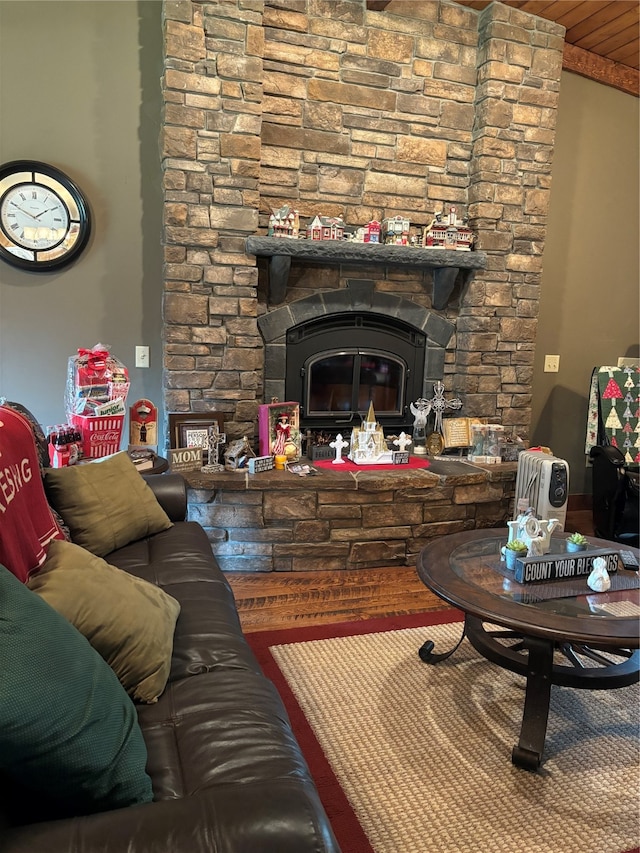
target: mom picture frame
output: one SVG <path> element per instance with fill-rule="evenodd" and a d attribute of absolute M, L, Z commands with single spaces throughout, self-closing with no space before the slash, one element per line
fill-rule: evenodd
<path fill-rule="evenodd" d="M 187 413 L 169 413 L 169 430 L 170 448 L 174 449 L 194 447 L 206 448 L 209 428 L 217 424 L 219 434 L 224 433 L 224 414 L 217 412 L 189 412 Z"/>

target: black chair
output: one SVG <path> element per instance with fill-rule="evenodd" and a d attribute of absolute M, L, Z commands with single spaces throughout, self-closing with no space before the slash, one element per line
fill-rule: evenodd
<path fill-rule="evenodd" d="M 591 448 L 590 457 L 592 464 L 592 492 L 594 533 L 597 537 L 614 541 L 638 548 L 640 537 L 640 519 L 639 515 L 640 495 L 640 474 L 638 465 L 627 465 L 623 455 L 619 449 L 613 446 L 598 445 Z"/>

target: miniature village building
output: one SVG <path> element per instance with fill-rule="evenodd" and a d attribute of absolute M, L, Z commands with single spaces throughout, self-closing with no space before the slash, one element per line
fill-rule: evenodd
<path fill-rule="evenodd" d="M 353 428 L 350 441 L 349 458 L 357 464 L 372 464 L 390 462 L 392 455 L 387 446 L 382 427 L 376 420 L 373 404 L 371 401 L 367 415 L 361 426 Z"/>
<path fill-rule="evenodd" d="M 366 224 L 364 228 L 363 242 L 368 243 L 380 243 L 381 223 L 376 220 L 372 220 Z"/>
<path fill-rule="evenodd" d="M 342 240 L 344 236 L 345 223 L 340 217 L 328 217 L 317 215 L 307 228 L 307 235 L 309 239 L 316 240 Z"/>
<path fill-rule="evenodd" d="M 444 248 L 448 224 L 444 223 L 442 219 L 442 212 L 436 212 L 435 216 L 429 225 L 425 230 L 423 234 L 423 246 L 433 248 Z"/>
<path fill-rule="evenodd" d="M 224 454 L 224 469 L 232 471 L 237 471 L 248 467 L 249 459 L 254 458 L 255 454 L 251 447 L 248 437 L 245 436 L 241 439 L 235 440 L 229 444 Z"/>
<path fill-rule="evenodd" d="M 384 244 L 409 245 L 409 234 L 410 222 L 408 218 L 398 215 L 396 216 L 383 219 L 382 226 L 382 236 Z"/>
<path fill-rule="evenodd" d="M 450 250 L 455 250 L 457 245 L 457 236 L 458 230 L 455 224 L 450 223 L 446 228 L 445 233 L 444 244 L 444 248 Z"/>
<path fill-rule="evenodd" d="M 466 224 L 463 220 L 463 224 L 458 226 L 457 233 L 457 237 L 456 250 L 461 251 L 470 251 L 474 241 L 474 235 L 470 228 Z"/>
<path fill-rule="evenodd" d="M 273 211 L 269 218 L 268 229 L 268 236 L 280 237 L 296 239 L 299 234 L 299 212 L 288 205 L 285 205 L 276 211 Z"/>
<path fill-rule="evenodd" d="M 464 220 L 457 219 L 456 208 L 452 206 L 445 222 L 442 212 L 436 212 L 434 218 L 424 231 L 422 237 L 422 245 L 431 248 L 443 248 L 460 251 L 470 251 L 474 241 L 475 236 Z"/>

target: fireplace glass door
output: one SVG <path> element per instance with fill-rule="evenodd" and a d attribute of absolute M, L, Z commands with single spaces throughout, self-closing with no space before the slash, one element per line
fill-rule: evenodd
<path fill-rule="evenodd" d="M 300 402 L 300 428 L 340 431 L 347 426 L 358 426 L 372 402 L 378 420 L 388 432 L 397 432 L 410 430 L 413 420 L 408 404 L 422 395 L 426 342 L 425 333 L 394 317 L 364 312 L 346 312 L 308 320 L 288 329 L 286 337 L 286 399 Z"/>
<path fill-rule="evenodd" d="M 305 412 L 311 417 L 329 414 L 336 416 L 367 411 L 371 402 L 378 416 L 391 415 L 399 416 L 403 413 L 406 364 L 389 353 L 351 349 L 342 351 L 328 352 L 310 358 L 305 365 L 307 398 L 305 402 Z"/>

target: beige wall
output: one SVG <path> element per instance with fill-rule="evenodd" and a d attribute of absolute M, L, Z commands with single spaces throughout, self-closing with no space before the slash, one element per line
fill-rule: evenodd
<path fill-rule="evenodd" d="M 593 367 L 617 362 L 618 356 L 638 355 L 639 319 L 639 101 L 632 96 L 567 72 L 563 72 L 552 180 L 549 225 L 543 266 L 542 291 L 533 383 L 532 443 L 549 445 L 555 454 L 569 461 L 572 494 L 591 493 L 591 472 L 584 453 L 589 382 Z M 560 354 L 560 371 L 556 374 L 543 372 L 544 354 Z"/>
<path fill-rule="evenodd" d="M 162 259 L 160 254 L 161 204 L 158 135 L 160 116 L 159 81 L 162 70 L 162 41 L 159 0 L 104 2 L 31 2 L 0 0 L 0 163 L 19 158 L 42 159 L 70 172 L 87 193 L 94 217 L 94 233 L 88 248 L 73 267 L 37 277 L 0 263 L 0 393 L 26 402 L 44 423 L 61 420 L 66 357 L 77 347 L 102 341 L 132 367 L 135 395 L 161 400 L 161 367 L 159 360 L 161 325 Z M 622 355 L 638 341 L 638 101 L 633 97 L 565 72 L 563 76 L 552 193 L 551 220 L 545 259 L 541 311 L 533 389 L 533 438 L 571 462 L 571 493 L 584 492 L 589 484 L 582 451 L 586 422 L 586 397 L 591 368 Z M 152 369 L 147 372 L 133 369 L 133 348 L 138 342 L 150 344 Z M 561 354 L 560 374 L 542 373 L 544 353 Z M 23 61 L 32 49 L 36 55 L 50 57 L 45 76 L 40 65 Z"/>
<path fill-rule="evenodd" d="M 27 273 L 0 261 L 0 394 L 24 402 L 44 424 L 64 421 L 63 398 L 67 359 L 79 347 L 90 347 L 101 341 L 129 366 L 132 378 L 131 401 L 143 396 L 161 403 L 161 316 L 162 282 L 160 176 L 158 145 L 162 59 L 161 2 L 139 2 L 16 2 L 1 0 L 0 7 L 0 162 L 28 158 L 52 163 L 75 179 L 87 196 L 93 219 L 93 231 L 89 245 L 74 265 L 51 273 Z M 143 343 L 151 347 L 151 369 L 134 368 L 134 345 Z"/>

